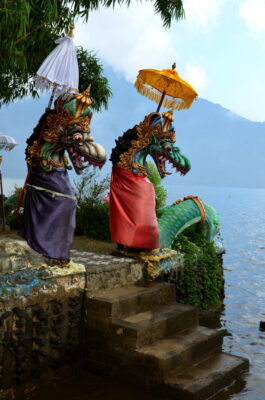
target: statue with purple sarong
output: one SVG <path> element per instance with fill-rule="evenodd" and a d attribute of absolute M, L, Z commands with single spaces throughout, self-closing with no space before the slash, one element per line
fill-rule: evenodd
<path fill-rule="evenodd" d="M 75 220 L 76 198 L 66 170 L 74 168 L 76 173 L 79 174 L 90 165 L 101 168 L 106 160 L 105 149 L 99 144 L 95 143 L 90 133 L 90 123 L 92 115 L 89 89 L 83 92 L 72 96 L 70 100 L 64 101 L 62 97 L 58 98 L 55 104 L 55 109 L 45 112 L 31 135 L 27 140 L 26 159 L 29 170 L 26 186 L 26 192 L 22 228 L 20 234 L 35 251 L 57 262 L 64 264 L 69 261 L 69 254 L 75 227 Z M 68 154 L 72 165 L 71 167 L 65 154 Z"/>

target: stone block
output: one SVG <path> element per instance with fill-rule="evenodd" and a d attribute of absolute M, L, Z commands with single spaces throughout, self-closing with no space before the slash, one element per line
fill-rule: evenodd
<path fill-rule="evenodd" d="M 200 358 L 204 358 L 211 353 L 220 349 L 223 339 L 223 334 L 221 331 L 209 329 L 198 325 L 196 328 L 188 329 L 158 341 L 149 346 L 145 346 L 137 350 L 139 356 L 144 357 L 147 363 L 151 366 L 154 373 L 158 378 L 163 379 L 175 373 L 180 369 L 186 367 Z"/>
<path fill-rule="evenodd" d="M 87 302 L 87 312 L 89 316 L 93 318 L 113 320 L 149 310 L 150 309 L 155 309 L 162 305 L 164 305 L 175 301 L 175 286 L 165 283 L 151 283 L 148 287 L 133 285 L 129 285 L 108 290 L 102 291 L 95 297 L 88 297 Z"/>
<path fill-rule="evenodd" d="M 183 400 L 204 400 L 211 399 L 223 389 L 223 388 L 228 386 L 244 372 L 248 369 L 248 360 L 223 353 L 218 353 L 196 365 L 191 367 L 176 375 L 162 382 L 150 378 L 148 382 L 149 389 L 152 393 L 170 397 L 168 398 Z"/>
<path fill-rule="evenodd" d="M 5 273 L 9 271 L 24 269 L 29 268 L 33 266 L 40 266 L 45 264 L 44 258 L 40 255 L 32 250 L 24 241 L 5 239 L 0 239 L 0 273 Z"/>
<path fill-rule="evenodd" d="M 198 321 L 198 313 L 196 308 L 174 303 L 173 303 L 159 307 L 158 309 L 147 311 L 130 316 L 121 320 L 113 320 L 113 335 L 118 335 L 123 342 L 123 346 L 134 349 L 150 344 L 158 340 L 171 335 L 181 330 L 197 325 Z"/>

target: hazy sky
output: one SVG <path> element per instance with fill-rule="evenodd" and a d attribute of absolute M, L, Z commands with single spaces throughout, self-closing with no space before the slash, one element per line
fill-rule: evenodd
<path fill-rule="evenodd" d="M 265 0 L 184 0 L 186 19 L 182 21 L 174 21 L 170 29 L 164 29 L 160 16 L 154 14 L 152 2 L 139 3 L 134 0 L 129 8 L 116 6 L 114 10 L 102 8 L 92 13 L 87 24 L 77 22 L 75 33 L 75 45 L 82 45 L 89 50 L 95 50 L 104 63 L 113 67 L 115 71 L 129 81 L 134 82 L 138 70 L 144 68 L 169 68 L 175 60 L 180 75 L 194 86 L 201 97 L 220 104 L 238 114 L 255 121 L 264 121 L 265 97 L 265 80 L 264 76 L 265 66 Z"/>

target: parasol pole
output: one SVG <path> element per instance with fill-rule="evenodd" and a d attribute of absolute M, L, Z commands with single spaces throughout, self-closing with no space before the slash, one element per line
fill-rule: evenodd
<path fill-rule="evenodd" d="M 158 107 L 156 112 L 159 112 L 161 107 L 166 94 L 166 91 L 164 90 L 161 97 Z M 176 67 L 176 63 L 174 62 L 171 68 L 173 69 L 171 70 L 175 70 Z"/>
<path fill-rule="evenodd" d="M 2 220 L 2 227 L 4 233 L 5 231 L 5 220 L 4 203 L 4 197 L 3 188 L 2 177 L 2 173 L 0 169 L 0 186 L 1 200 L 1 204 Z M 2 156 L 0 156 L 0 165 L 2 161 Z"/>
<path fill-rule="evenodd" d="M 50 110 L 53 102 L 56 90 L 56 85 L 54 85 L 51 96 L 49 100 L 49 105 L 48 103 L 47 111 Z"/>
<path fill-rule="evenodd" d="M 5 232 L 5 223 L 6 225 L 5 219 L 4 202 L 3 183 L 2 185 L 2 174 L 0 170 L 0 184 L 1 198 L 1 202 L 2 216 L 3 232 Z"/>
<path fill-rule="evenodd" d="M 158 113 L 159 112 L 161 107 L 166 94 L 166 91 L 164 90 L 161 97 L 158 107 L 156 112 Z"/>

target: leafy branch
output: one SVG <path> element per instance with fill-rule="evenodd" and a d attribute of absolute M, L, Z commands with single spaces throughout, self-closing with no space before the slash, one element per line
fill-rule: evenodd
<path fill-rule="evenodd" d="M 2 0 L 0 11 L 0 52 L 1 56 L 0 71 L 0 78 L 1 82 L 0 91 L 0 105 L 11 102 L 29 95 L 36 97 L 37 92 L 31 79 L 35 74 L 42 62 L 54 47 L 54 40 L 68 32 L 70 23 L 71 24 L 77 16 L 87 22 L 90 12 L 97 9 L 101 6 L 112 7 L 123 4 L 130 6 L 132 0 L 27 0 Z M 152 0 L 155 12 L 161 15 L 165 27 L 169 27 L 174 19 L 184 18 L 183 0 Z M 104 90 L 98 90 L 102 96 L 97 102 L 96 110 L 107 106 L 107 99 L 104 97 Z M 97 85 L 103 87 L 108 83 L 103 79 L 97 81 Z M 105 90 L 106 95 L 110 89 Z"/>

